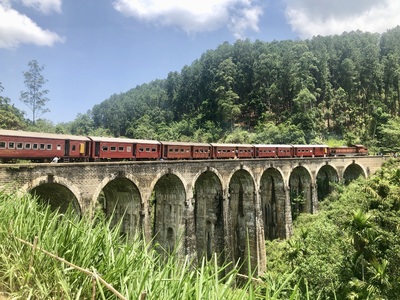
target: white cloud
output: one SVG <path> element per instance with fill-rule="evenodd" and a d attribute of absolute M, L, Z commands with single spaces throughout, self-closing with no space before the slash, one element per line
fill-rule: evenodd
<path fill-rule="evenodd" d="M 61 13 L 61 0 L 22 0 L 23 5 L 30 7 L 32 7 L 39 11 L 44 12 L 42 13 L 48 14 L 54 11 L 54 12 Z"/>
<path fill-rule="evenodd" d="M 161 26 L 176 26 L 189 33 L 193 33 L 207 31 L 212 31 L 224 27 L 228 27 L 236 37 L 242 37 L 246 30 L 258 31 L 258 23 L 262 13 L 261 9 L 255 2 L 255 0 L 195 0 L 191 1 L 187 0 L 116 0 L 114 3 L 114 8 L 123 14 L 129 16 Z"/>
<path fill-rule="evenodd" d="M 286 6 L 286 16 L 293 31 L 297 32 L 302 38 L 308 38 L 317 35 L 325 35 L 340 34 L 346 31 L 358 30 L 373 32 L 377 32 L 381 33 L 400 24 L 399 14 L 400 16 L 400 1 L 396 0 L 384 0 L 380 1 L 372 0 L 297 0 L 285 0 Z"/>
<path fill-rule="evenodd" d="M 17 48 L 19 45 L 24 43 L 33 44 L 40 46 L 51 46 L 57 42 L 63 42 L 63 39 L 55 33 L 41 28 L 33 21 L 25 15 L 20 14 L 20 13 L 12 8 L 4 2 L 0 2 L 0 48 Z"/>

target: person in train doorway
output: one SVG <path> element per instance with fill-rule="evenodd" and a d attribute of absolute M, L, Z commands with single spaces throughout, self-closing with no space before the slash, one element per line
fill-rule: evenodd
<path fill-rule="evenodd" d="M 56 156 L 56 157 L 53 158 L 51 162 L 52 163 L 58 163 L 58 162 L 60 158 Z"/>

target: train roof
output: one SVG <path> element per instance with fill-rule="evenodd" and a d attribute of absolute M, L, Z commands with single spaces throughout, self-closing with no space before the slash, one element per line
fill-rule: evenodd
<path fill-rule="evenodd" d="M 176 142 L 164 141 L 159 142 L 164 145 L 184 146 L 201 146 L 210 147 L 210 145 L 209 143 L 191 142 Z"/>
<path fill-rule="evenodd" d="M 292 145 L 282 144 L 254 144 L 255 147 L 272 147 L 287 148 L 292 148 Z"/>
<path fill-rule="evenodd" d="M 6 136 L 25 137 L 46 138 L 51 139 L 68 140 L 89 141 L 89 139 L 88 138 L 84 136 L 80 136 L 65 134 L 46 133 L 40 132 L 32 132 L 28 131 L 12 130 L 0 129 L 0 136 Z"/>
<path fill-rule="evenodd" d="M 316 147 L 325 148 L 329 148 L 329 146 L 328 145 L 320 144 L 313 144 L 309 145 L 305 144 L 298 144 L 294 145 L 291 146 L 295 147 Z"/>
<path fill-rule="evenodd" d="M 212 143 L 210 144 L 214 147 L 223 147 L 221 146 L 228 147 L 254 147 L 254 145 L 250 144 L 233 144 L 217 143 Z"/>
<path fill-rule="evenodd" d="M 153 140 L 138 139 L 124 138 L 105 137 L 89 136 L 88 137 L 89 139 L 95 142 L 113 142 L 128 143 L 132 143 L 139 144 L 137 143 L 148 144 L 155 144 L 159 145 L 161 143 L 160 142 Z"/>

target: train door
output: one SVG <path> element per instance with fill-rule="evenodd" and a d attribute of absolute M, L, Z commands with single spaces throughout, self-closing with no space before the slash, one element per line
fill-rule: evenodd
<path fill-rule="evenodd" d="M 137 149 L 137 144 L 132 144 L 132 154 L 133 158 L 136 158 L 136 154 L 137 150 L 136 147 Z"/>
<path fill-rule="evenodd" d="M 90 144 L 88 141 L 84 144 L 86 145 L 85 148 L 85 157 L 89 157 L 91 149 L 90 148 Z"/>
<path fill-rule="evenodd" d="M 164 158 L 168 158 L 168 146 L 164 145 L 163 146 L 163 150 L 162 150 L 163 152 L 163 156 Z"/>
<path fill-rule="evenodd" d="M 65 140 L 65 144 L 64 155 L 65 157 L 69 157 L 70 155 L 70 140 Z"/>
<path fill-rule="evenodd" d="M 95 142 L 94 156 L 97 157 L 101 156 L 100 155 L 100 142 Z"/>

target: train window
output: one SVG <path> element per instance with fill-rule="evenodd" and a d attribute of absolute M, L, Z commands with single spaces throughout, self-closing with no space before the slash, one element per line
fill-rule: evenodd
<path fill-rule="evenodd" d="M 146 150 L 146 152 L 150 152 L 150 148 L 147 147 Z"/>
<path fill-rule="evenodd" d="M 152 148 L 151 150 L 152 152 L 156 152 L 156 148 Z"/>
<path fill-rule="evenodd" d="M 44 150 L 45 148 L 45 144 L 39 144 L 39 148 L 40 150 Z"/>
<path fill-rule="evenodd" d="M 76 145 L 72 145 L 71 150 L 72 151 L 76 151 Z M 57 149 L 58 150 L 61 150 L 59 149 L 58 148 L 57 146 Z"/>
<path fill-rule="evenodd" d="M 171 148 L 169 148 L 169 152 L 173 152 L 173 149 Z"/>
<path fill-rule="evenodd" d="M 117 147 L 115 146 L 111 146 L 110 149 L 110 151 L 116 151 L 117 149 Z"/>
<path fill-rule="evenodd" d="M 0 142 L 0 149 L 5 149 L 6 147 L 6 142 L 2 142 L 4 141 Z"/>
<path fill-rule="evenodd" d="M 18 142 L 16 146 L 17 149 L 22 149 L 23 147 L 23 143 L 19 142 Z"/>
<path fill-rule="evenodd" d="M 108 151 L 108 147 L 107 146 L 103 146 L 102 149 L 104 151 Z"/>
<path fill-rule="evenodd" d="M 194 152 L 197 153 L 199 152 L 198 148 L 197 150 L 196 148 Z M 201 152 L 201 149 L 200 151 Z"/>
<path fill-rule="evenodd" d="M 37 150 L 38 148 L 38 144 L 34 143 L 32 146 L 32 149 Z"/>
<path fill-rule="evenodd" d="M 179 149 L 175 149 L 175 152 L 179 152 Z"/>
<path fill-rule="evenodd" d="M 56 147 L 56 150 L 61 150 L 61 145 L 58 144 Z"/>
<path fill-rule="evenodd" d="M 51 144 L 47 144 L 47 150 L 52 150 L 52 145 Z"/>
<path fill-rule="evenodd" d="M 132 148 L 131 146 L 127 146 L 126 150 L 127 148 L 127 152 L 131 152 Z"/>
<path fill-rule="evenodd" d="M 15 143 L 13 142 L 9 142 L 8 145 L 9 150 L 10 149 L 14 149 L 15 147 Z"/>
<path fill-rule="evenodd" d="M 124 149 L 124 146 L 119 146 L 118 149 L 118 151 L 122 151 L 123 153 Z"/>
<path fill-rule="evenodd" d="M 31 144 L 29 143 L 25 143 L 25 149 L 31 149 Z"/>
<path fill-rule="evenodd" d="M 139 150 L 139 152 L 143 152 L 144 150 L 144 148 L 140 147 Z"/>

